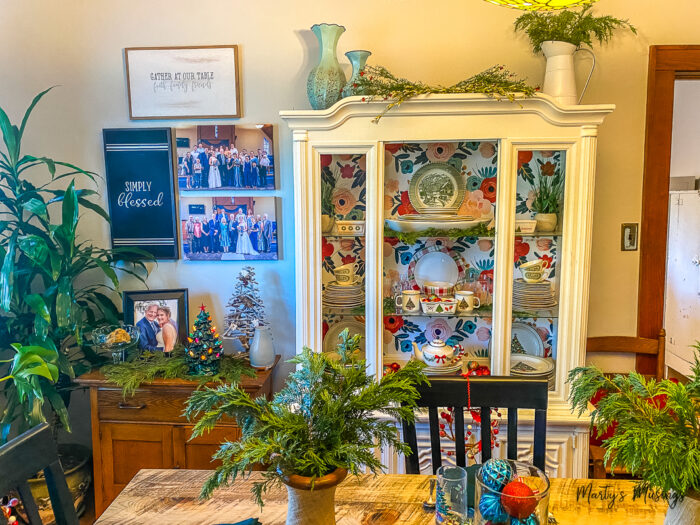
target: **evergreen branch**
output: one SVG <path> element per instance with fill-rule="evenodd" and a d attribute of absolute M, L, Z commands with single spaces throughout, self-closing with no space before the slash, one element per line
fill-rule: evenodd
<path fill-rule="evenodd" d="M 497 99 L 506 98 L 512 102 L 518 97 L 534 96 L 536 89 L 517 77 L 501 65 L 495 65 L 469 78 L 447 87 L 440 85 L 429 85 L 419 81 L 412 81 L 396 76 L 383 66 L 366 66 L 360 74 L 356 91 L 365 95 L 362 100 L 370 101 L 380 98 L 389 101 L 383 111 L 372 120 L 376 123 L 391 109 L 416 96 L 430 94 L 480 93 Z"/>

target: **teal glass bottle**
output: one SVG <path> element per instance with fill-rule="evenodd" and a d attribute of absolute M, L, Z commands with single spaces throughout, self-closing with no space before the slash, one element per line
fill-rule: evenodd
<path fill-rule="evenodd" d="M 353 50 L 345 53 L 352 66 L 352 73 L 351 77 L 345 85 L 342 91 L 342 96 L 343 98 L 355 95 L 360 95 L 364 94 L 360 88 L 356 87 L 359 78 L 359 74 L 365 66 L 367 60 L 371 53 L 370 51 L 362 50 Z"/>
<path fill-rule="evenodd" d="M 340 99 L 342 90 L 346 82 L 346 77 L 338 61 L 336 50 L 339 38 L 345 30 L 345 27 L 335 24 L 328 24 L 322 23 L 311 27 L 319 42 L 320 52 L 320 60 L 317 66 L 312 69 L 307 80 L 307 96 L 313 109 L 327 109 Z"/>

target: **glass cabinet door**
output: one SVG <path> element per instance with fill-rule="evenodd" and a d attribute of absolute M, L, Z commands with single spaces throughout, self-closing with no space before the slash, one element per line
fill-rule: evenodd
<path fill-rule="evenodd" d="M 517 164 L 515 205 L 515 215 L 512 323 L 510 338 L 510 374 L 517 377 L 547 379 L 550 391 L 557 389 L 556 372 L 558 349 L 558 337 L 560 278 L 566 163 L 566 150 L 525 150 L 517 151 Z"/>
<path fill-rule="evenodd" d="M 428 364 L 427 374 L 458 376 L 467 362 L 485 372 L 490 366 L 490 345 L 492 330 L 492 301 L 495 261 L 494 222 L 498 181 L 498 141 L 453 141 L 455 142 L 385 143 L 384 189 L 383 292 L 383 372 L 387 373 L 401 366 L 414 355 Z M 434 349 L 442 345 L 453 347 L 445 352 Z"/>
<path fill-rule="evenodd" d="M 321 192 L 321 237 L 322 315 L 320 320 L 322 324 L 323 350 L 338 358 L 337 350 L 341 334 L 346 328 L 350 335 L 361 334 L 360 357 L 364 360 L 366 343 L 365 330 L 365 229 L 366 207 L 366 154 L 322 154 L 320 158 Z"/>

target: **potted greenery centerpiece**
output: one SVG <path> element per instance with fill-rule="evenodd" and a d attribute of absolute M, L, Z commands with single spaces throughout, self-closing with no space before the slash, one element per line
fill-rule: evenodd
<path fill-rule="evenodd" d="M 78 237 L 79 220 L 94 212 L 109 222 L 108 213 L 91 199 L 98 192 L 75 187 L 82 180 L 95 181 L 95 174 L 69 163 L 22 153 L 22 141 L 29 118 L 36 105 L 49 90 L 45 90 L 33 99 L 19 126 L 12 124 L 4 110 L 0 109 L 0 128 L 6 151 L 0 154 L 0 291 L 0 377 L 21 348 L 34 348 L 33 361 L 38 357 L 58 367 L 57 378 L 35 373 L 31 378 L 31 392 L 23 382 L 6 380 L 0 383 L 0 444 L 6 442 L 11 432 L 20 433 L 45 420 L 42 406 L 45 398 L 51 411 L 54 433 L 60 427 L 70 431 L 67 406 L 74 378 L 106 360 L 83 344 L 83 334 L 100 324 L 117 324 L 120 316 L 111 296 L 118 288 L 118 269 L 142 279 L 147 272 L 143 260 L 151 257 L 139 250 L 99 248 Z M 78 506 L 88 488 L 91 474 L 89 449 L 75 444 L 59 445 L 59 453 L 64 470 L 72 470 L 68 477 L 69 488 L 80 487 L 73 495 Z M 44 517 L 51 513 L 46 485 L 42 477 L 29 483 Z"/>
<path fill-rule="evenodd" d="M 693 525 L 700 522 L 700 358 L 698 353 L 688 384 L 683 384 L 666 379 L 661 381 L 649 380 L 634 372 L 609 379 L 597 367 L 581 367 L 570 371 L 568 380 L 571 384 L 570 402 L 579 415 L 587 411 L 591 399 L 601 390 L 606 392 L 591 414 L 591 421 L 600 435 L 616 424 L 613 436 L 604 441 L 605 461 L 612 465 L 622 464 L 628 471 L 642 479 L 636 490 L 656 489 L 669 496 L 669 508 L 665 521 L 666 525 Z M 700 352 L 700 342 L 695 346 Z"/>
<path fill-rule="evenodd" d="M 373 453 L 376 446 L 390 445 L 406 455 L 411 451 L 399 438 L 394 424 L 381 417 L 386 416 L 400 420 L 414 421 L 413 409 L 419 395 L 415 387 L 427 381 L 420 362 L 410 360 L 404 368 L 385 376 L 378 382 L 366 373 L 365 361 L 353 357 L 358 348 L 360 335 L 349 337 L 347 328 L 341 335 L 338 348 L 339 360 L 307 348 L 289 362 L 297 364 L 297 370 L 290 375 L 284 388 L 270 401 L 263 397 L 253 399 L 239 387 L 228 385 L 195 391 L 189 399 L 185 413 L 190 418 L 202 417 L 194 425 L 193 438 L 213 428 L 223 416 L 235 417 L 242 431 L 241 441 L 223 443 L 214 457 L 222 462 L 202 488 L 201 497 L 209 497 L 216 488 L 234 481 L 237 477 L 250 471 L 256 465 L 264 465 L 264 480 L 254 484 L 252 491 L 257 503 L 262 507 L 264 493 L 274 484 L 285 483 L 288 493 L 287 525 L 327 525 L 335 523 L 334 498 L 336 485 L 342 481 L 348 472 L 357 475 L 364 469 L 376 474 L 384 467 Z"/>
<path fill-rule="evenodd" d="M 612 16 L 594 16 L 589 5 L 578 11 L 564 9 L 556 13 L 533 11 L 528 11 L 515 20 L 515 30 L 526 32 L 535 53 L 543 53 L 547 60 L 543 92 L 552 96 L 563 104 L 577 104 L 582 96 L 578 97 L 575 82 L 573 56 L 576 51 L 589 48 L 581 48 L 585 45 L 591 47 L 595 39 L 601 44 L 607 43 L 618 29 L 628 29 L 636 34 L 636 28 L 625 19 L 619 19 Z M 595 56 L 592 66 L 595 67 Z"/>

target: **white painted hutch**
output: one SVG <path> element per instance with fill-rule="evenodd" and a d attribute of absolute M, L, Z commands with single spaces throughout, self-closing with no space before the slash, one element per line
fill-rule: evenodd
<path fill-rule="evenodd" d="M 376 124 L 373 120 L 384 108 L 385 101 L 363 102 L 360 97 L 344 98 L 326 111 L 285 111 L 280 114 L 294 132 L 297 346 L 307 345 L 318 351 L 331 349 L 341 327 L 364 331 L 366 356 L 370 373 L 380 375 L 391 362 L 400 365 L 411 357 L 411 342 L 423 343 L 437 337 L 460 345 L 489 365 L 492 375 L 510 375 L 513 364 L 529 354 L 553 367 L 547 433 L 547 469 L 552 476 L 587 477 L 589 420 L 573 417 L 568 404 L 567 371 L 584 363 L 586 338 L 597 130 L 613 105 L 561 106 L 545 94 L 510 101 L 475 95 L 433 95 L 417 97 L 386 113 Z M 408 239 L 385 229 L 385 219 L 416 212 L 410 200 L 410 177 L 430 163 L 448 163 L 460 174 L 466 193 L 458 213 L 486 221 L 474 231 Z M 443 252 L 457 262 L 460 286 L 473 289 L 483 305 L 464 316 L 432 316 L 421 313 L 404 314 L 392 304 L 396 294 L 415 285 L 416 261 L 431 252 Z M 565 179 L 558 226 L 553 232 L 516 233 L 516 220 L 532 219 L 533 186 L 540 177 L 549 183 L 555 175 Z M 520 278 L 519 264 L 538 259 L 548 261 L 547 279 L 551 282 L 557 305 L 546 310 L 513 309 L 514 282 Z M 332 306 L 322 299 L 338 265 L 357 263 L 364 288 L 364 304 Z M 322 226 L 322 186 L 333 203 L 336 221 L 364 221 L 365 234 L 348 237 Z M 422 466 L 429 464 L 429 439 L 426 420 L 417 424 Z M 381 455 L 391 472 L 402 472 L 403 460 L 387 449 Z M 523 458 L 529 454 L 527 416 L 519 416 L 524 436 L 519 442 Z M 505 413 L 494 455 L 505 454 Z"/>

